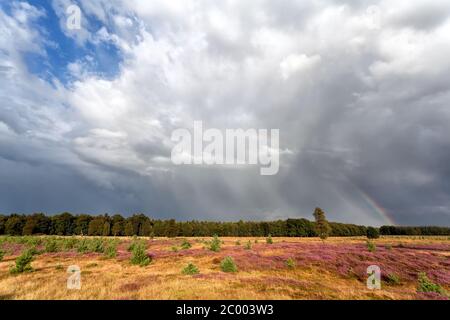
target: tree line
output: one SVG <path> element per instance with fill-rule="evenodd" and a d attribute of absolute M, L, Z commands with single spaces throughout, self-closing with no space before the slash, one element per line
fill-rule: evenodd
<path fill-rule="evenodd" d="M 61 214 L 50 216 L 40 213 L 29 215 L 14 214 L 8 215 L 0 215 L 0 235 L 11 235 L 15 236 L 30 235 L 58 235 L 62 236 L 75 235 L 102 236 L 165 236 L 170 237 L 183 236 L 187 237 L 196 236 L 200 237 L 216 235 L 221 236 L 276 236 L 295 237 L 338 236 L 366 236 L 369 227 L 358 225 L 332 222 L 328 223 L 325 219 L 324 213 L 317 215 L 315 210 L 316 222 L 305 219 L 293 219 L 257 222 L 253 221 L 223 222 L 199 221 L 177 221 L 173 219 L 167 220 L 152 219 L 143 214 L 135 214 L 129 217 L 124 217 L 120 214 L 95 216 L 84 214 L 74 215 L 67 212 Z M 450 235 L 450 227 L 410 227 L 384 226 L 376 230 L 382 235 Z"/>

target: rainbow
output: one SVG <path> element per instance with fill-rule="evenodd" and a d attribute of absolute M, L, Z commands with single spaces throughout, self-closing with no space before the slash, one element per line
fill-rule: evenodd
<path fill-rule="evenodd" d="M 373 198 L 361 189 L 359 188 L 355 188 L 368 207 L 372 210 L 377 213 L 377 215 L 381 217 L 388 225 L 396 225 L 395 221 L 390 213 L 373 199 Z"/>

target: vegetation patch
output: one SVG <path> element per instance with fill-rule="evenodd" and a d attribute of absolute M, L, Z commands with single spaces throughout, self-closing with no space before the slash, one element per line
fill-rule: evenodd
<path fill-rule="evenodd" d="M 234 273 L 238 271 L 237 267 L 233 259 L 233 258 L 228 256 L 223 259 L 220 265 L 222 271 L 225 272 L 230 273 Z"/>
<path fill-rule="evenodd" d="M 182 271 L 182 274 L 187 275 L 192 275 L 199 274 L 199 270 L 197 266 L 196 267 L 193 263 L 189 263 Z"/>
<path fill-rule="evenodd" d="M 16 262 L 15 267 L 10 268 L 10 273 L 12 274 L 16 274 L 20 273 L 29 272 L 33 270 L 31 264 L 31 263 L 34 259 L 34 251 L 30 249 L 28 249 L 23 252 L 16 260 Z"/>
<path fill-rule="evenodd" d="M 151 261 L 151 258 L 147 255 L 145 245 L 141 243 L 139 243 L 133 247 L 131 259 L 131 263 L 134 265 L 145 266 L 149 265 Z"/>

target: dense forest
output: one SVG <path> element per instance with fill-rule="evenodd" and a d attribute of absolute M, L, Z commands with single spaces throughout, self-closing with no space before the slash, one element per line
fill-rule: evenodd
<path fill-rule="evenodd" d="M 143 214 L 136 214 L 130 217 L 126 218 L 118 214 L 111 216 L 107 215 L 93 216 L 84 214 L 76 215 L 65 213 L 52 216 L 47 216 L 41 213 L 30 215 L 13 214 L 6 216 L 0 214 L 0 234 L 13 235 L 78 235 L 101 236 L 166 236 L 170 237 L 181 236 L 211 236 L 215 234 L 222 236 L 265 236 L 269 235 L 276 236 L 301 237 L 317 237 L 315 223 L 306 219 L 292 219 L 262 222 L 245 221 L 229 222 L 192 221 L 180 222 L 173 220 L 160 220 L 152 219 Z M 450 235 L 450 227 L 414 227 L 382 226 L 379 230 L 380 235 Z M 331 231 L 329 236 L 366 236 L 368 227 L 364 226 L 330 222 Z"/>

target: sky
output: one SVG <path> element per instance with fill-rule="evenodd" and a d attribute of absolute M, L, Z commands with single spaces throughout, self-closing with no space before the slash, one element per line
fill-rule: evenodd
<path fill-rule="evenodd" d="M 62 212 L 130 215 L 140 211 L 154 218 L 186 220 L 196 219 L 225 221 L 311 218 L 315 206 L 324 209 L 329 220 L 368 225 L 450 225 L 450 2 L 442 0 L 356 1 L 321 0 L 283 1 L 259 0 L 245 1 L 167 0 L 52 0 L 20 1 L 0 0 L 0 213 Z M 202 121 L 204 126 L 221 130 L 239 128 L 280 129 L 280 167 L 277 175 L 261 176 L 256 166 L 176 166 L 171 162 L 172 132 L 178 128 L 191 128 L 194 121 Z M 81 10 L 81 30 L 68 30 L 66 8 L 76 4 Z"/>

